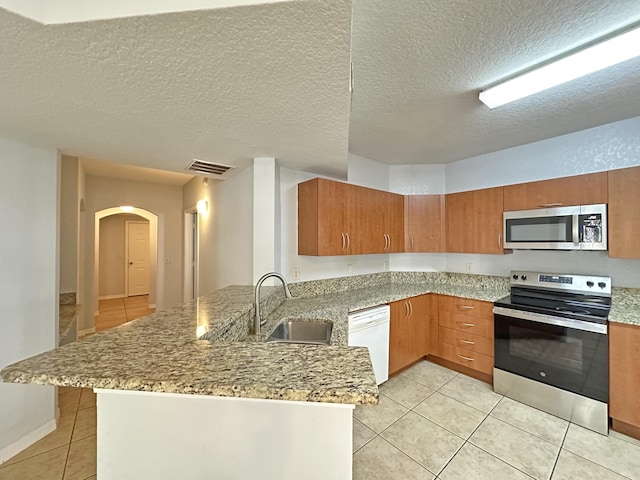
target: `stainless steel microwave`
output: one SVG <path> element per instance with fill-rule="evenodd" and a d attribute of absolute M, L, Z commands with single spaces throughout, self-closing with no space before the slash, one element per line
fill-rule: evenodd
<path fill-rule="evenodd" d="M 503 227 L 504 249 L 574 250 L 607 250 L 607 204 L 576 206 L 504 212 L 503 217 Z"/>

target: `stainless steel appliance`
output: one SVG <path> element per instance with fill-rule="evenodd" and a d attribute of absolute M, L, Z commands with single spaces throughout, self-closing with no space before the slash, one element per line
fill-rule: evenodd
<path fill-rule="evenodd" d="M 494 388 L 496 392 L 603 434 L 608 433 L 608 318 L 611 302 L 611 277 L 522 272 L 512 271 L 511 276 L 511 295 L 494 303 L 495 349 Z"/>
<path fill-rule="evenodd" d="M 503 212 L 503 227 L 504 249 L 538 249 L 561 250 L 607 250 L 607 204 L 576 206 Z"/>

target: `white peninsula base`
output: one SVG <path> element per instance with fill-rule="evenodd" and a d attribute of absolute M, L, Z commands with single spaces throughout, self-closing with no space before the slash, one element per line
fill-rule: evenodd
<path fill-rule="evenodd" d="M 147 478 L 159 479 L 222 480 L 272 479 L 277 480 L 323 479 L 348 480 L 352 478 L 352 419 L 353 405 L 324 403 L 268 400 L 100 389 L 95 389 L 97 396 L 97 478 L 101 480 L 121 480 Z"/>

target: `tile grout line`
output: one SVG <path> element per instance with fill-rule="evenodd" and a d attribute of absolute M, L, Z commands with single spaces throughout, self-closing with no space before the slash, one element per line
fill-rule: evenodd
<path fill-rule="evenodd" d="M 63 480 L 66 475 L 67 468 L 69 461 L 70 448 L 72 443 L 73 435 L 77 421 L 77 417 L 79 409 L 80 402 L 82 395 L 82 389 L 80 389 L 80 395 L 79 395 L 74 416 L 74 420 L 69 439 L 69 443 L 67 445 L 67 453 L 64 466 L 63 473 L 61 480 Z"/>

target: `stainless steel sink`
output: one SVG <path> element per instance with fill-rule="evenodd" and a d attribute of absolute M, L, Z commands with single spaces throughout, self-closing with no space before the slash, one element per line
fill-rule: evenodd
<path fill-rule="evenodd" d="M 290 320 L 280 324 L 265 341 L 270 342 L 291 343 L 314 344 L 330 344 L 332 329 L 333 325 L 329 322 L 321 322 L 298 320 Z"/>

